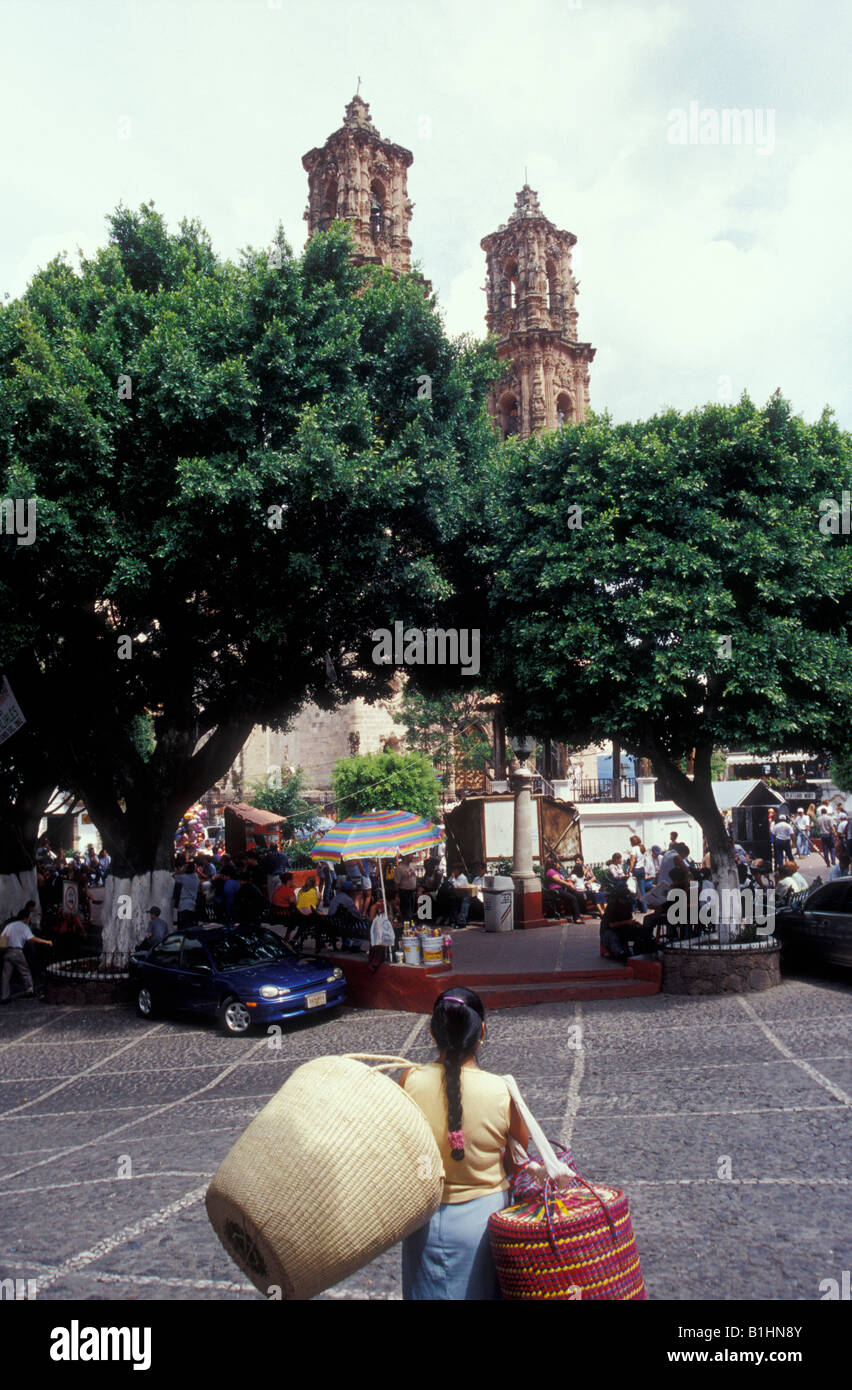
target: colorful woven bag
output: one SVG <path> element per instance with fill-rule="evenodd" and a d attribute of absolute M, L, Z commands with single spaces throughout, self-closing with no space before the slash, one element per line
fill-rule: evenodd
<path fill-rule="evenodd" d="M 525 1200 L 493 1214 L 488 1220 L 491 1246 L 503 1296 L 507 1300 L 643 1300 L 647 1299 L 626 1196 L 620 1190 L 603 1185 L 591 1186 L 558 1158 L 522 1098 L 512 1076 L 504 1078 L 543 1160 L 543 1167 L 526 1159 L 521 1168 Z M 530 1170 L 534 1171 L 538 1195 L 529 1196 Z"/>

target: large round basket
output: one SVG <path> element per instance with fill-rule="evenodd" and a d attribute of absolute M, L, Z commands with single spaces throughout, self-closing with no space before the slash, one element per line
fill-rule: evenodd
<path fill-rule="evenodd" d="M 541 1198 L 506 1208 L 490 1216 L 489 1227 L 492 1249 L 504 1300 L 643 1300 L 647 1298 L 625 1193 L 617 1189 L 596 1184 L 592 1190 L 571 1190 L 549 1195 L 547 1203 Z"/>
<path fill-rule="evenodd" d="M 206 1195 L 207 1214 L 228 1254 L 261 1292 L 272 1298 L 305 1300 L 343 1279 L 426 1223 L 440 1205 L 444 1172 L 440 1152 L 423 1113 L 401 1087 L 380 1072 L 349 1056 L 328 1056 L 301 1065 L 248 1127 L 217 1169 Z M 374 1059 L 401 1066 L 410 1065 L 401 1059 Z"/>

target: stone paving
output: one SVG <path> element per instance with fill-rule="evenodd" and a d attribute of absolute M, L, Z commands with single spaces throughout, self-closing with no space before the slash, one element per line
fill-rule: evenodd
<path fill-rule="evenodd" d="M 852 1096 L 852 979 L 840 972 L 787 978 L 780 988 L 756 996 L 700 999 L 667 996 L 531 1006 L 490 1013 L 483 1062 L 490 1070 L 512 1071 L 546 1132 L 571 1146 L 584 1176 L 620 1185 L 628 1191 L 649 1294 L 654 1299 L 820 1299 L 820 1283 L 852 1268 L 852 1188 L 849 1163 Z M 0 1188 L 4 1213 L 0 1243 L 0 1278 L 36 1279 L 39 1299 L 258 1299 L 220 1247 L 206 1218 L 202 1197 L 210 1176 L 239 1133 L 299 1063 L 328 1052 L 378 1051 L 429 1059 L 428 1018 L 410 1014 L 346 1010 L 338 1017 L 293 1023 L 277 1052 L 262 1035 L 232 1040 L 205 1024 L 169 1019 L 146 1024 L 128 1008 L 62 1008 L 20 1000 L 0 1012 Z M 393 1250 L 321 1297 L 331 1299 L 400 1298 L 399 1250 Z"/>

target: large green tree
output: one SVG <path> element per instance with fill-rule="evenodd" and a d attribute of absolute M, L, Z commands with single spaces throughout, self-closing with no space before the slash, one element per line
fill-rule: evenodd
<path fill-rule="evenodd" d="M 224 773 L 255 723 L 280 726 L 308 697 L 324 708 L 353 695 L 386 696 L 390 671 L 373 663 L 371 631 L 399 620 L 422 623 L 452 604 L 466 508 L 466 478 L 477 479 L 492 443 L 482 394 L 495 369 L 491 350 L 447 339 L 438 311 L 416 279 L 353 268 L 348 230 L 338 224 L 294 257 L 280 232 L 271 251 L 247 251 L 238 265 L 217 258 L 203 229 L 188 221 L 172 234 L 151 205 L 135 213 L 121 208 L 109 219 L 109 244 L 76 271 L 61 257 L 37 274 L 23 297 L 0 308 L 0 472 L 5 496 L 37 502 L 37 535 L 29 546 L 5 536 L 0 545 L 0 647 L 16 695 L 64 785 L 79 790 L 114 859 L 106 906 L 106 944 L 123 949 L 135 939 L 150 902 L 168 903 L 173 831 L 182 812 Z"/>
<path fill-rule="evenodd" d="M 748 400 L 616 426 L 601 417 L 504 450 L 490 488 L 493 542 L 481 559 L 494 573 L 490 634 L 482 648 L 492 679 L 507 701 L 508 721 L 570 741 L 615 739 L 631 753 L 651 759 L 661 792 L 698 819 L 713 856 L 718 887 L 734 885 L 732 854 L 711 789 L 711 761 L 715 745 L 822 750 L 847 725 L 852 699 L 852 539 L 821 526 L 821 500 L 838 498 L 852 483 L 852 443 L 827 412 L 813 425 L 795 416 L 777 393 L 762 410 Z M 682 760 L 694 750 L 694 778 L 682 771 Z"/>
<path fill-rule="evenodd" d="M 388 751 L 381 753 L 358 755 L 343 759 L 335 764 L 332 781 L 333 792 L 340 820 L 372 811 L 391 810 L 408 811 L 430 820 L 436 820 L 438 815 L 438 786 L 434 765 L 424 753 L 415 751 L 403 754 Z"/>
<path fill-rule="evenodd" d="M 395 721 L 404 727 L 407 749 L 424 752 L 441 772 L 445 788 L 452 784 L 457 771 L 482 771 L 493 756 L 492 745 L 483 734 L 481 723 L 483 716 L 483 692 L 464 689 L 427 693 L 409 680 L 404 687 L 399 709 L 393 716 Z"/>

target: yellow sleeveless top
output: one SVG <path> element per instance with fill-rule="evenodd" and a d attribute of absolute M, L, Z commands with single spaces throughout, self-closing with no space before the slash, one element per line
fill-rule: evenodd
<path fill-rule="evenodd" d="M 432 1130 L 441 1154 L 446 1179 L 442 1199 L 443 1203 L 459 1203 L 507 1189 L 509 1182 L 502 1165 L 501 1153 L 508 1143 L 511 1101 L 508 1089 L 501 1077 L 473 1066 L 462 1066 L 461 1072 L 462 1123 L 465 1139 L 465 1157 L 459 1161 L 452 1159 L 448 1136 L 448 1115 L 443 1066 L 439 1062 L 412 1069 L 407 1076 L 404 1089 L 422 1110 Z"/>

